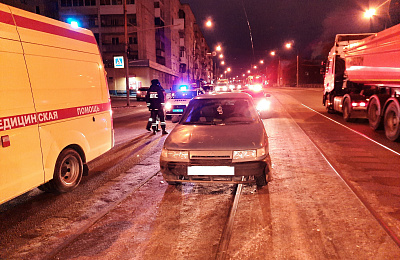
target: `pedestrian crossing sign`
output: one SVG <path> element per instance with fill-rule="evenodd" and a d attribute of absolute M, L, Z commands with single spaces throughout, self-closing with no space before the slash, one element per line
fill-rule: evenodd
<path fill-rule="evenodd" d="M 123 56 L 114 56 L 114 68 L 124 68 L 124 61 Z"/>

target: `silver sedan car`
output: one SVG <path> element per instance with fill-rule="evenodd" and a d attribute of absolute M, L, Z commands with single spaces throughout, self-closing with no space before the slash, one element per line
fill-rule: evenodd
<path fill-rule="evenodd" d="M 270 172 L 270 160 L 267 134 L 262 121 L 254 106 L 251 96 L 245 93 L 214 93 L 197 96 L 191 100 L 180 121 L 171 132 L 165 141 L 160 158 L 160 166 L 164 179 L 170 184 L 176 184 L 182 182 L 214 182 L 237 183 L 255 183 L 259 186 L 265 186 L 269 180 Z"/>

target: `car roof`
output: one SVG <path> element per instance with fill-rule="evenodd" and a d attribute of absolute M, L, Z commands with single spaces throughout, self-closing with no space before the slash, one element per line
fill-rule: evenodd
<path fill-rule="evenodd" d="M 243 93 L 221 92 L 217 93 L 213 93 L 203 94 L 195 97 L 194 99 L 221 99 L 238 98 L 251 99 L 251 97 L 249 94 Z"/>

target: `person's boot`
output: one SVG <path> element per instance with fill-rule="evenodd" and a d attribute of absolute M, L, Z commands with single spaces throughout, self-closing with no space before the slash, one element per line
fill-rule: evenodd
<path fill-rule="evenodd" d="M 153 133 L 153 135 L 156 135 L 157 131 L 156 127 L 154 126 L 152 127 Z"/>
<path fill-rule="evenodd" d="M 149 120 L 146 126 L 146 130 L 150 132 L 152 131 L 150 127 L 151 127 L 151 121 Z"/>
<path fill-rule="evenodd" d="M 162 134 L 164 135 L 169 133 L 165 130 L 165 126 L 162 126 Z"/>

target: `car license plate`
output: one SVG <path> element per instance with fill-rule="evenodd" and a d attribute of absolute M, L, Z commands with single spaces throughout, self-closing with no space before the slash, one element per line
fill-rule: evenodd
<path fill-rule="evenodd" d="M 172 112 L 183 112 L 183 109 L 173 109 Z"/>
<path fill-rule="evenodd" d="M 232 175 L 233 177 L 234 173 L 234 167 L 232 166 L 188 166 L 188 175 Z"/>

